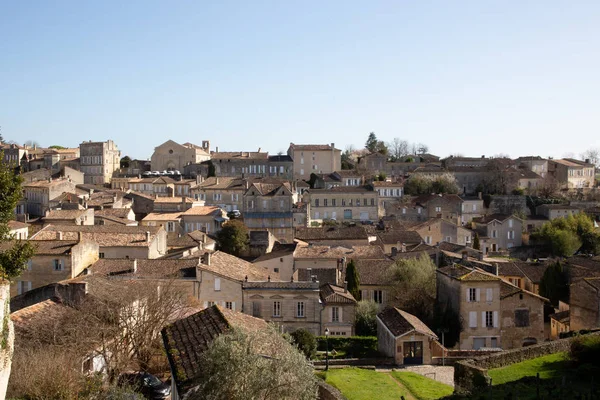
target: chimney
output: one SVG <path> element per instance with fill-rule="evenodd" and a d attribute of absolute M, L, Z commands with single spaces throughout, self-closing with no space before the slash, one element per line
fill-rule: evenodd
<path fill-rule="evenodd" d="M 407 249 L 406 250 L 406 245 L 407 244 L 403 243 L 401 245 L 401 251 L 402 253 L 406 253 Z"/>
<path fill-rule="evenodd" d="M 261 147 L 259 147 L 257 152 L 260 153 L 261 151 Z"/>
<path fill-rule="evenodd" d="M 137 273 L 137 259 L 134 259 L 133 262 L 133 273 Z"/>
<path fill-rule="evenodd" d="M 215 183 L 218 184 L 219 184 L 219 177 L 216 177 L 215 179 Z"/>
<path fill-rule="evenodd" d="M 219 150 L 218 146 L 216 146 L 215 151 L 217 154 L 219 151 Z"/>
<path fill-rule="evenodd" d="M 78 231 L 78 242 L 81 242 L 83 238 L 82 233 L 81 231 Z"/>
<path fill-rule="evenodd" d="M 150 243 L 150 239 L 151 233 L 148 231 L 146 231 L 146 242 L 149 243 Z"/>
<path fill-rule="evenodd" d="M 211 259 L 211 253 L 207 252 L 204 256 L 203 260 L 205 265 L 209 265 L 210 267 Z"/>
<path fill-rule="evenodd" d="M 309 279 L 308 279 L 309 281 L 312 280 L 313 275 L 312 274 L 312 268 L 306 268 L 306 272 Z M 299 280 L 300 282 L 300 277 Z"/>
<path fill-rule="evenodd" d="M 484 159 L 485 157 L 485 155 L 482 155 L 481 158 Z"/>
<path fill-rule="evenodd" d="M 346 281 L 344 281 L 344 293 L 347 293 L 348 291 L 348 282 Z"/>
<path fill-rule="evenodd" d="M 61 231 L 57 231 L 56 234 L 56 240 L 63 240 L 63 232 Z"/>
<path fill-rule="evenodd" d="M 585 163 L 590 164 L 590 160 L 588 157 L 586 160 L 585 158 Z"/>

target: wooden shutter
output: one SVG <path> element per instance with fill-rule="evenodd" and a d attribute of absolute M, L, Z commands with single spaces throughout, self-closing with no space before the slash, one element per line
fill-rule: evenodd
<path fill-rule="evenodd" d="M 498 311 L 494 311 L 493 314 L 493 325 L 496 329 L 499 325 L 498 324 Z"/>
<path fill-rule="evenodd" d="M 476 312 L 472 311 L 470 312 L 469 313 L 469 327 L 472 328 L 476 328 L 477 326 L 477 316 Z"/>
<path fill-rule="evenodd" d="M 486 291 L 486 300 L 487 302 L 491 302 L 493 299 L 493 289 L 491 288 L 487 288 Z"/>
<path fill-rule="evenodd" d="M 481 326 L 484 327 L 488 326 L 486 324 L 486 312 L 484 311 L 481 313 L 482 317 L 482 322 Z"/>
<path fill-rule="evenodd" d="M 480 302 L 480 294 L 481 290 L 482 289 L 478 288 L 476 290 L 476 301 L 479 302 Z"/>

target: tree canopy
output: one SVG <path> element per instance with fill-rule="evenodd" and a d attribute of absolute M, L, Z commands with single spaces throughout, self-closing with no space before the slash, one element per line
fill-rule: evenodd
<path fill-rule="evenodd" d="M 26 266 L 27 261 L 33 256 L 34 250 L 33 246 L 26 240 L 14 240 L 10 235 L 10 230 L 8 226 L 8 222 L 13 219 L 16 206 L 22 196 L 22 178 L 13 171 L 9 166 L 4 163 L 0 163 L 0 241 L 3 245 L 3 249 L 0 253 L 0 279 L 5 280 L 11 280 L 19 276 Z M 0 160 L 4 154 L 0 151 Z"/>
<path fill-rule="evenodd" d="M 359 276 L 354 260 L 350 260 L 347 266 L 346 273 L 346 279 L 348 287 L 348 291 L 352 294 L 357 301 L 360 300 L 360 280 Z"/>
<path fill-rule="evenodd" d="M 235 220 L 231 220 L 225 223 L 220 231 L 216 235 L 218 246 L 219 249 L 227 253 L 238 256 L 248 248 L 249 238 L 248 231 L 244 223 L 237 219 Z"/>
<path fill-rule="evenodd" d="M 570 215 L 566 217 L 556 218 L 546 223 L 536 232 L 532 236 L 533 239 L 542 243 L 554 256 L 570 257 L 579 250 L 589 254 L 598 254 L 600 251 L 600 234 L 594 226 L 594 223 L 590 217 L 583 213 L 574 215 Z"/>
<path fill-rule="evenodd" d="M 66 147 L 59 145 L 53 145 L 49 146 L 50 149 L 54 149 L 59 150 L 66 149 Z"/>
<path fill-rule="evenodd" d="M 414 195 L 429 194 L 434 193 L 438 194 L 443 193 L 456 194 L 460 191 L 455 177 L 450 174 L 434 175 L 412 174 L 406 182 L 404 188 L 406 194 Z"/>
<path fill-rule="evenodd" d="M 379 305 L 372 300 L 363 300 L 358 302 L 355 312 L 355 331 L 357 336 L 377 336 L 377 331 L 376 317 L 379 310 Z"/>
<path fill-rule="evenodd" d="M 274 329 L 249 332 L 234 328 L 231 333 L 218 336 L 204 353 L 200 363 L 203 367 L 199 390 L 190 396 L 191 400 L 199 399 L 208 400 L 245 400 L 249 399 L 276 400 L 285 399 L 312 400 L 316 399 L 316 388 L 317 382 L 312 367 L 303 354 L 288 342 Z"/>
<path fill-rule="evenodd" d="M 540 295 L 548 298 L 553 305 L 558 306 L 558 301 L 567 301 L 569 297 L 569 286 L 567 273 L 560 262 L 556 262 L 548 267 L 540 281 Z"/>

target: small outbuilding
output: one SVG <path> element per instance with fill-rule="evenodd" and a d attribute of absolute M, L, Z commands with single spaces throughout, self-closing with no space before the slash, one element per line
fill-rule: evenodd
<path fill-rule="evenodd" d="M 393 357 L 397 365 L 403 365 L 410 364 L 414 365 L 425 364 L 432 364 L 432 358 L 435 356 L 441 356 L 444 349 L 438 341 L 438 337 L 418 318 L 411 314 L 394 307 L 387 307 L 377 315 L 377 324 L 378 350 L 382 353 L 389 357 Z"/>

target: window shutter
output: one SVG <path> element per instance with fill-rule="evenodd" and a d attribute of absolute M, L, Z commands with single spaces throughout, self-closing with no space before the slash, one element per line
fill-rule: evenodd
<path fill-rule="evenodd" d="M 232 310 L 236 311 L 235 310 L 235 302 L 232 302 Z"/>
<path fill-rule="evenodd" d="M 220 278 L 215 278 L 214 285 L 214 289 L 215 291 L 219 291 L 220 289 Z"/>
<path fill-rule="evenodd" d="M 498 326 L 498 311 L 494 311 L 493 314 L 493 325 L 496 329 Z"/>
<path fill-rule="evenodd" d="M 468 287 L 466 290 L 466 301 L 469 302 L 470 302 L 470 291 Z"/>
<path fill-rule="evenodd" d="M 341 323 L 343 320 L 343 307 L 338 307 L 338 321 Z"/>
<path fill-rule="evenodd" d="M 203 307 L 206 308 L 207 308 L 208 304 L 208 302 L 206 301 L 203 302 Z"/>
<path fill-rule="evenodd" d="M 469 327 L 472 328 L 476 328 L 477 326 L 477 319 L 476 312 L 472 311 L 470 312 L 469 313 Z"/>
<path fill-rule="evenodd" d="M 481 314 L 482 318 L 482 322 L 481 326 L 484 327 L 486 327 L 486 313 L 484 310 Z"/>
<path fill-rule="evenodd" d="M 480 294 L 481 290 L 482 289 L 478 288 L 476 290 L 476 301 L 479 302 L 480 302 Z"/>
<path fill-rule="evenodd" d="M 333 322 L 333 308 L 330 308 L 329 311 L 329 322 Z"/>
<path fill-rule="evenodd" d="M 493 289 L 491 288 L 487 288 L 486 291 L 486 300 L 487 302 L 491 302 L 493 299 Z"/>

